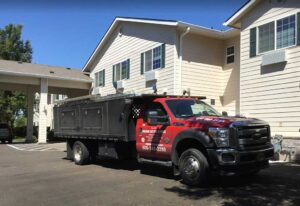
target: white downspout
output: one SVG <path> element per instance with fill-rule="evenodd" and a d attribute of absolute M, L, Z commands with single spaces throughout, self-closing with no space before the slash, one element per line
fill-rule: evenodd
<path fill-rule="evenodd" d="M 183 37 L 189 33 L 190 31 L 190 27 L 189 28 L 188 26 L 184 32 L 180 34 L 179 47 L 179 84 L 178 86 L 180 91 L 180 95 L 182 95 L 182 68 L 182 64 L 183 48 Z"/>

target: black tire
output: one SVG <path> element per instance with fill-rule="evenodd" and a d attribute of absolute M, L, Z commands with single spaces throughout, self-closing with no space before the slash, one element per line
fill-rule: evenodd
<path fill-rule="evenodd" d="M 9 139 L 8 142 L 10 144 L 12 144 L 12 139 Z"/>
<path fill-rule="evenodd" d="M 85 165 L 90 163 L 90 153 L 87 146 L 83 143 L 79 141 L 76 141 L 73 146 L 73 159 L 75 164 L 80 165 Z"/>
<path fill-rule="evenodd" d="M 206 158 L 199 150 L 192 148 L 183 152 L 180 157 L 179 162 L 179 170 L 184 183 L 191 186 L 203 186 L 207 184 L 209 176 L 208 177 L 209 170 L 209 166 L 208 162 Z"/>
<path fill-rule="evenodd" d="M 67 157 L 65 157 L 69 160 L 73 161 L 73 144 L 74 146 L 73 141 L 67 140 L 66 143 L 66 149 Z"/>

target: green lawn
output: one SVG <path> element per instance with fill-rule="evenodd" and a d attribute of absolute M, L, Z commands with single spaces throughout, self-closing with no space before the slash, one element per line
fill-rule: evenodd
<path fill-rule="evenodd" d="M 25 143 L 25 137 L 16 137 L 13 139 L 13 143 Z"/>

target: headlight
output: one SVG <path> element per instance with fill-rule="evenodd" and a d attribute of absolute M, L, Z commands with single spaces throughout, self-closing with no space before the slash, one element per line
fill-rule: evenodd
<path fill-rule="evenodd" d="M 229 145 L 229 130 L 226 128 L 209 128 L 209 129 L 208 133 L 210 137 L 214 140 L 218 148 L 219 147 L 228 147 Z"/>

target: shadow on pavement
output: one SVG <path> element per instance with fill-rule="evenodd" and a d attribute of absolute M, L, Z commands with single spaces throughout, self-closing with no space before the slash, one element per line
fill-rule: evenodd
<path fill-rule="evenodd" d="M 140 164 L 136 161 L 132 160 L 122 160 L 102 159 L 96 159 L 98 160 L 94 160 L 92 164 L 107 168 L 121 170 L 133 171 L 140 170 L 140 173 L 144 175 L 154 176 L 157 177 L 169 179 L 179 179 L 176 177 L 174 177 L 173 173 L 172 168 L 156 165 L 151 165 Z M 67 160 L 69 160 L 65 157 L 61 159 Z"/>
<path fill-rule="evenodd" d="M 166 191 L 175 193 L 179 196 L 190 199 L 198 200 L 214 195 L 221 197 L 223 200 L 223 206 L 236 206 L 240 205 L 247 206 L 253 205 L 257 206 L 264 205 L 300 205 L 300 165 L 285 163 L 287 164 L 277 164 L 273 165 L 268 169 L 251 178 L 233 177 L 223 177 L 215 178 L 211 184 L 211 185 L 205 188 L 195 188 L 183 185 L 169 188 L 165 188 Z"/>

